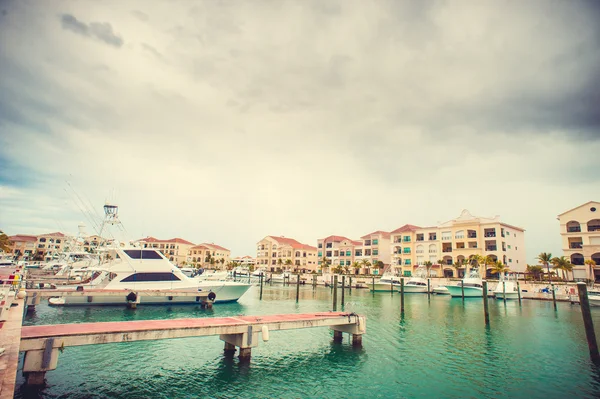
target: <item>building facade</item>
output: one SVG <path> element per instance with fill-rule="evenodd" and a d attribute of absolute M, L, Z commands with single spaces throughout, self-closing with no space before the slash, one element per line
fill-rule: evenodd
<path fill-rule="evenodd" d="M 432 276 L 458 277 L 463 273 L 452 266 L 456 262 L 465 261 L 472 255 L 488 256 L 495 261 L 499 261 L 508 266 L 511 271 L 520 272 L 525 271 L 527 265 L 526 260 L 524 229 L 507 224 L 501 221 L 499 216 L 491 218 L 473 216 L 467 210 L 463 210 L 460 216 L 437 226 L 429 227 L 421 227 L 413 225 L 405 225 L 391 232 L 392 244 L 390 250 L 394 267 L 405 276 L 410 276 L 420 266 L 428 262 L 433 263 L 430 272 Z M 492 267 L 488 266 L 487 275 Z"/>
<path fill-rule="evenodd" d="M 237 257 L 232 259 L 232 261 L 242 266 L 247 266 L 245 267 L 254 266 L 256 262 L 254 258 L 248 255 L 244 255 L 246 256 Z"/>
<path fill-rule="evenodd" d="M 560 224 L 560 232 L 562 240 L 562 247 L 564 256 L 568 258 L 574 266 L 573 271 L 573 278 L 580 279 L 600 280 L 600 270 L 596 270 L 585 263 L 586 260 L 593 260 L 598 265 L 600 265 L 600 202 L 590 201 L 586 203 L 560 214 L 557 218 Z"/>
<path fill-rule="evenodd" d="M 356 259 L 356 249 L 362 247 L 362 242 L 353 240 L 343 236 L 332 235 L 322 239 L 317 240 L 317 251 L 318 265 L 322 266 L 323 258 L 327 258 L 329 261 L 329 267 L 334 268 L 340 267 L 352 274 L 358 274 L 361 269 L 353 266 Z"/>
<path fill-rule="evenodd" d="M 12 236 L 9 236 L 10 246 L 10 252 L 18 258 L 31 259 L 37 254 L 37 247 L 38 237 L 31 235 L 16 235 Z M 41 255 L 43 256 L 43 252 Z"/>
<path fill-rule="evenodd" d="M 357 262 L 363 264 L 364 273 L 378 273 L 377 268 L 375 266 L 380 260 L 387 267 L 391 264 L 390 243 L 390 233 L 383 231 L 376 231 L 361 237 L 361 245 L 355 248 L 355 258 Z"/>
<path fill-rule="evenodd" d="M 187 260 L 189 250 L 194 244 L 186 240 L 179 238 L 175 238 L 167 240 L 162 240 L 152 237 L 148 237 L 137 241 L 144 248 L 151 248 L 159 250 L 164 255 L 172 262 L 179 266 L 184 265 Z"/>
<path fill-rule="evenodd" d="M 317 248 L 306 244 L 303 244 L 294 239 L 282 237 L 268 236 L 257 243 L 257 249 L 256 266 L 265 268 L 269 271 L 273 272 L 280 270 L 310 272 L 317 270 L 318 266 Z"/>
<path fill-rule="evenodd" d="M 230 250 L 221 246 L 214 244 L 203 243 L 190 247 L 188 251 L 187 263 L 192 265 L 194 267 L 199 267 L 221 269 L 225 269 L 226 265 L 230 262 Z"/>

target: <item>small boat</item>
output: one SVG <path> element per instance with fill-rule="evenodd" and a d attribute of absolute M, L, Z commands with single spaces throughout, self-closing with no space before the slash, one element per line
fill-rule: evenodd
<path fill-rule="evenodd" d="M 498 299 L 503 299 L 506 295 L 506 299 L 518 299 L 518 290 L 516 282 L 509 277 L 503 275 L 502 278 L 499 282 L 494 292 L 494 296 Z"/>
<path fill-rule="evenodd" d="M 447 287 L 448 286 L 438 286 L 433 289 L 433 293 L 439 295 L 450 295 L 450 293 Z"/>
<path fill-rule="evenodd" d="M 470 274 L 468 278 L 464 278 L 456 285 L 447 285 L 446 287 L 452 297 L 462 297 L 464 288 L 464 297 L 483 297 L 483 287 L 482 280 L 477 269 L 473 269 Z"/>
<path fill-rule="evenodd" d="M 284 272 L 280 274 L 273 274 L 270 280 L 274 283 L 278 283 L 291 282 L 292 280 L 292 274 L 289 272 Z"/>
<path fill-rule="evenodd" d="M 596 289 L 592 289 L 587 291 L 588 293 L 588 299 L 590 306 L 600 306 L 600 290 Z"/>
<path fill-rule="evenodd" d="M 370 290 L 376 292 L 388 292 L 392 291 L 397 290 L 401 282 L 401 277 L 395 275 L 391 273 L 384 273 L 379 281 L 369 286 Z"/>
<path fill-rule="evenodd" d="M 404 293 L 427 293 L 428 285 L 426 277 L 427 273 L 426 268 L 422 267 L 418 267 L 416 271 L 414 276 L 408 279 L 404 284 Z M 400 288 L 397 289 L 400 291 Z"/>

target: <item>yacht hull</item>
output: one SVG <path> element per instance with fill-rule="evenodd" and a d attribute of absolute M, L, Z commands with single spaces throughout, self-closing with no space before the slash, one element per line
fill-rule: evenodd
<path fill-rule="evenodd" d="M 448 295 L 450 294 L 449 291 L 446 286 L 440 286 L 433 289 L 433 293 L 439 295 Z"/>
<path fill-rule="evenodd" d="M 404 292 L 407 293 L 427 293 L 427 286 L 417 286 L 405 285 L 404 288 Z M 400 287 L 398 287 L 398 291 L 400 291 Z"/>
<path fill-rule="evenodd" d="M 478 287 L 464 287 L 464 296 L 467 297 L 482 297 L 483 295 L 483 289 Z M 446 287 L 449 293 L 452 297 L 462 297 L 462 290 L 460 285 L 458 286 L 448 286 Z"/>
<path fill-rule="evenodd" d="M 516 292 L 506 292 L 506 299 L 518 299 L 518 293 Z M 498 292 L 494 292 L 494 294 L 497 299 L 504 299 L 504 294 L 502 291 Z"/>
<path fill-rule="evenodd" d="M 388 292 L 395 291 L 399 290 L 399 285 L 394 283 L 395 284 L 385 283 L 375 283 L 374 286 L 371 283 L 369 286 L 370 290 L 376 292 Z"/>

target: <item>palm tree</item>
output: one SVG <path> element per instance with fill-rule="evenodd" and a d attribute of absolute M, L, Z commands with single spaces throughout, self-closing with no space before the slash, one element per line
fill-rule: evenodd
<path fill-rule="evenodd" d="M 0 250 L 5 252 L 9 252 L 11 249 L 12 243 L 9 239 L 9 238 L 4 232 L 0 230 Z"/>
<path fill-rule="evenodd" d="M 527 265 L 527 272 L 528 272 L 534 275 L 533 276 L 534 280 L 537 279 L 539 280 L 541 275 L 543 271 L 543 269 L 541 266 L 535 265 Z"/>
<path fill-rule="evenodd" d="M 287 266 L 288 271 L 290 270 L 292 265 L 293 265 L 293 263 L 291 259 L 287 259 L 285 262 L 286 268 Z"/>
<path fill-rule="evenodd" d="M 430 275 L 430 271 L 433 265 L 432 262 L 428 261 L 427 261 L 422 264 L 426 267 L 427 273 L 427 277 L 431 276 Z"/>
<path fill-rule="evenodd" d="M 355 274 L 357 270 L 360 269 L 360 263 L 358 261 L 354 261 L 351 266 L 354 270 Z"/>
<path fill-rule="evenodd" d="M 465 261 L 463 260 L 458 260 L 453 264 L 451 265 L 456 271 L 457 278 L 459 275 L 459 269 L 460 271 L 463 267 L 464 269 Z"/>
<path fill-rule="evenodd" d="M 283 261 L 280 257 L 277 261 L 277 264 L 280 269 L 283 263 Z"/>
<path fill-rule="evenodd" d="M 493 268 L 489 271 L 493 274 L 498 274 L 499 277 L 509 271 L 510 271 L 507 265 L 506 265 L 499 261 L 497 261 L 492 263 Z"/>
<path fill-rule="evenodd" d="M 362 259 L 361 261 L 361 265 L 365 268 L 369 268 L 371 265 L 370 261 L 367 259 Z"/>
<path fill-rule="evenodd" d="M 346 265 L 344 267 L 343 265 L 344 274 L 349 274 L 350 266 Z"/>
<path fill-rule="evenodd" d="M 550 253 L 540 253 L 536 259 L 538 260 L 540 264 L 544 265 L 547 269 L 549 282 L 551 282 L 550 271 L 549 265 L 551 262 L 552 258 L 552 254 Z"/>
<path fill-rule="evenodd" d="M 595 261 L 593 259 L 589 259 L 584 261 L 584 264 L 588 266 L 589 268 L 590 273 L 588 274 L 592 277 L 592 281 L 596 280 L 595 279 L 595 275 L 594 270 L 596 265 L 597 265 Z"/>
<path fill-rule="evenodd" d="M 328 269 L 331 263 L 330 259 L 326 258 L 328 257 L 323 257 L 321 263 L 321 267 L 324 272 L 326 268 L 327 269 Z"/>
<path fill-rule="evenodd" d="M 380 261 L 376 261 L 374 264 L 374 266 L 378 268 L 380 270 L 384 269 L 385 267 L 385 266 L 384 262 Z"/>
<path fill-rule="evenodd" d="M 555 257 L 551 259 L 551 263 L 554 265 L 554 269 L 561 270 L 563 275 L 563 280 L 566 280 L 565 275 L 566 272 L 566 277 L 568 277 L 568 272 L 573 270 L 573 266 L 569 260 L 569 259 L 564 256 L 559 257 L 561 258 Z"/>

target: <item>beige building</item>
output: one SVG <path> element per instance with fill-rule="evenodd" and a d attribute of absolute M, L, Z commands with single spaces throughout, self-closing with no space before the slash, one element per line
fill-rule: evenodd
<path fill-rule="evenodd" d="M 86 252 L 93 252 L 102 243 L 106 241 L 106 240 L 101 237 L 97 235 L 93 235 L 91 236 L 85 237 L 83 241 L 83 247 Z"/>
<path fill-rule="evenodd" d="M 245 255 L 245 256 L 233 258 L 232 261 L 242 266 L 254 266 L 256 262 L 256 260 L 252 257 L 248 255 Z"/>
<path fill-rule="evenodd" d="M 361 237 L 361 245 L 355 248 L 355 260 L 359 263 L 366 259 L 371 264 L 370 268 L 365 268 L 364 273 L 376 273 L 374 265 L 380 261 L 384 263 L 385 267 L 389 266 L 391 261 L 390 248 L 390 233 L 383 231 L 376 231 Z"/>
<path fill-rule="evenodd" d="M 188 251 L 187 262 L 195 267 L 213 268 L 220 269 L 225 269 L 226 265 L 230 262 L 230 257 L 231 251 L 221 246 L 214 244 L 204 243 L 190 247 Z"/>
<path fill-rule="evenodd" d="M 318 265 L 317 248 L 309 245 L 303 244 L 294 239 L 282 237 L 268 236 L 257 243 L 257 248 L 256 267 L 263 267 L 272 272 L 277 271 L 277 269 L 284 270 L 295 271 L 299 270 L 304 272 L 317 271 Z"/>
<path fill-rule="evenodd" d="M 526 261 L 524 229 L 501 222 L 499 216 L 491 218 L 473 216 L 467 210 L 463 210 L 460 216 L 437 226 L 429 227 L 421 227 L 413 225 L 405 225 L 391 232 L 392 244 L 390 250 L 394 267 L 406 276 L 411 275 L 417 267 L 428 261 L 432 263 L 431 274 L 438 276 L 457 277 L 457 272 L 451 265 L 458 261 L 462 261 L 468 259 L 470 255 L 488 256 L 505 264 L 513 271 L 525 271 L 527 265 Z"/>
<path fill-rule="evenodd" d="M 362 241 L 355 241 L 343 236 L 337 236 L 333 235 L 322 239 L 317 240 L 317 247 L 318 251 L 317 255 L 318 261 L 318 265 L 322 265 L 322 260 L 325 256 L 330 262 L 330 267 L 335 268 L 339 266 L 351 269 L 348 269 L 351 274 L 357 274 L 360 272 L 360 268 L 356 269 L 352 266 L 355 261 L 356 248 L 362 248 Z"/>
<path fill-rule="evenodd" d="M 597 265 L 600 265 L 600 202 L 591 201 L 558 215 L 558 219 L 560 223 L 560 232 L 562 239 L 563 255 L 568 258 L 574 266 L 573 275 L 575 279 L 585 279 L 600 280 L 600 267 L 597 271 L 585 265 L 585 261 L 590 259 L 595 261 Z"/>
<path fill-rule="evenodd" d="M 160 240 L 153 237 L 147 237 L 138 241 L 143 248 L 150 248 L 157 249 L 172 262 L 179 266 L 184 265 L 187 259 L 189 249 L 194 246 L 194 244 L 186 240 L 179 238 L 175 238 L 167 240 Z"/>
<path fill-rule="evenodd" d="M 10 246 L 9 252 L 13 254 L 18 258 L 32 259 L 37 253 L 37 247 L 38 237 L 31 235 L 15 235 L 13 236 L 9 236 Z M 40 255 L 43 256 L 43 253 Z"/>

